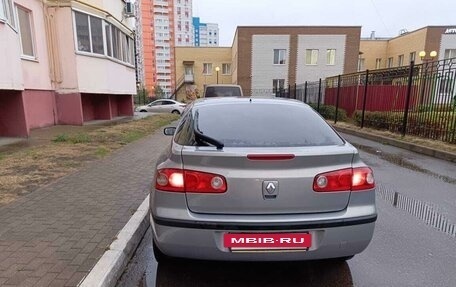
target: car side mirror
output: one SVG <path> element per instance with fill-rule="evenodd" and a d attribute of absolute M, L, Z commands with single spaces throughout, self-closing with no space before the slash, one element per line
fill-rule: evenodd
<path fill-rule="evenodd" d="M 165 128 L 164 129 L 164 135 L 171 136 L 173 136 L 176 130 L 176 127 L 167 127 Z"/>

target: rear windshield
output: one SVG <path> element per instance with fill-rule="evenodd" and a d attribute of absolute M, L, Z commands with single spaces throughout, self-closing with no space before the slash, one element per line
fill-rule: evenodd
<path fill-rule="evenodd" d="M 344 143 L 342 139 L 338 136 L 320 116 L 309 107 L 305 105 L 294 105 L 275 103 L 252 103 L 247 102 L 241 103 L 212 106 L 203 106 L 194 111 L 196 125 L 203 134 L 221 142 L 227 147 L 280 147 L 313 146 L 340 145 Z"/>
<path fill-rule="evenodd" d="M 240 97 L 241 95 L 239 87 L 207 87 L 205 91 L 205 97 Z"/>

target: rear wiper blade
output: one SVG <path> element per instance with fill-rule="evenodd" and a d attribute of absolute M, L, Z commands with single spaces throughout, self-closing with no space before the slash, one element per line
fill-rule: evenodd
<path fill-rule="evenodd" d="M 195 138 L 196 139 L 203 141 L 214 146 L 216 146 L 217 150 L 222 150 L 224 146 L 225 145 L 221 142 L 215 139 L 205 135 L 199 131 L 195 128 L 194 130 Z"/>
<path fill-rule="evenodd" d="M 199 111 L 196 111 L 195 115 L 194 124 L 194 130 L 195 140 L 203 141 L 204 142 L 211 145 L 216 146 L 217 150 L 222 150 L 224 146 L 225 145 L 221 142 L 211 137 L 204 135 L 199 129 L 198 118 L 199 120 Z"/>

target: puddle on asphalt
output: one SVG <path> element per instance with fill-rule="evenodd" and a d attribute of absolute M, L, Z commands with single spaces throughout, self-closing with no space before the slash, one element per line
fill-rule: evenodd
<path fill-rule="evenodd" d="M 352 144 L 357 148 L 371 154 L 379 156 L 382 159 L 394 164 L 411 170 L 429 175 L 439 179 L 447 183 L 454 184 L 456 185 L 456 179 L 448 176 L 438 174 L 429 170 L 423 168 L 417 165 L 416 165 L 400 156 L 393 154 L 383 152 L 377 149 L 370 146 L 363 145 L 357 144 Z"/>
<path fill-rule="evenodd" d="M 437 211 L 431 204 L 414 199 L 406 196 L 394 190 L 384 186 L 378 183 L 376 190 L 377 194 L 384 200 L 389 203 L 394 207 L 401 209 L 420 219 L 432 227 L 452 237 L 456 237 L 456 225 L 449 222 L 450 221 Z"/>

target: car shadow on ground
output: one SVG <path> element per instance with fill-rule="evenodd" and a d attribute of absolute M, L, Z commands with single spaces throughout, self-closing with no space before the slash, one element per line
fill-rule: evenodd
<path fill-rule="evenodd" d="M 353 282 L 349 266 L 346 262 L 328 260 L 324 261 L 292 262 L 269 262 L 265 263 L 251 262 L 214 262 L 190 260 L 177 260 L 160 264 L 158 266 L 156 281 L 156 286 L 231 286 L 263 286 L 353 286 Z"/>

